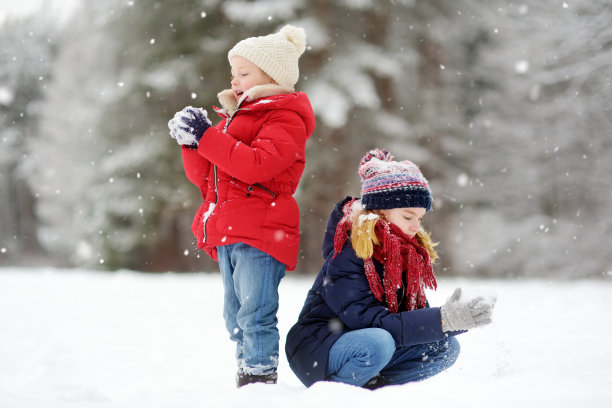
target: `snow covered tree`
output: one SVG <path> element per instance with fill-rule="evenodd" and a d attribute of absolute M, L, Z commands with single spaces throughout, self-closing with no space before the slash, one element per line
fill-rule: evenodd
<path fill-rule="evenodd" d="M 60 50 L 42 109 L 42 132 L 29 145 L 32 149 L 22 166 L 39 201 L 38 212 L 44 223 L 40 234 L 46 247 L 77 264 L 146 269 L 214 269 L 214 263 L 183 255 L 195 248 L 188 226 L 201 197 L 184 177 L 178 146 L 168 137 L 166 123 L 175 111 L 189 104 L 206 108 L 213 120 L 217 92 L 229 86 L 228 49 L 244 37 L 267 34 L 289 23 L 306 28 L 308 48 L 300 60 L 301 76 L 296 88 L 307 92 L 317 115 L 317 129 L 307 145 L 307 165 L 297 196 L 302 213 L 301 272 L 311 272 L 320 266 L 320 245 L 325 223 L 333 205 L 347 194 L 359 194 L 358 161 L 370 147 L 387 147 L 399 158 L 410 159 L 421 166 L 434 191 L 434 212 L 425 219 L 443 255 L 437 272 L 457 275 L 528 276 L 555 274 L 566 276 L 597 276 L 607 272 L 612 261 L 604 239 L 612 228 L 605 220 L 611 203 L 610 72 L 611 5 L 606 0 L 528 1 L 518 4 L 503 1 L 359 0 L 310 0 L 231 0 L 107 2 L 84 0 L 58 43 Z M 0 89 L 0 105 L 15 94 Z"/>
<path fill-rule="evenodd" d="M 356 163 L 367 146 L 386 145 L 397 155 L 419 163 L 429 178 L 436 198 L 435 210 L 426 223 L 441 242 L 441 272 L 460 275 L 535 276 L 550 274 L 565 276 L 599 276 L 606 274 L 612 259 L 601 237 L 610 232 L 611 224 L 600 222 L 610 205 L 610 137 L 610 18 L 612 8 L 607 1 L 531 2 L 516 5 L 505 2 L 433 2 L 429 1 L 365 2 L 316 2 L 303 12 L 312 18 L 315 37 L 323 47 L 310 68 L 313 73 L 305 84 L 320 118 L 303 188 L 304 222 L 317 225 L 304 231 L 304 250 L 316 260 L 318 241 L 330 204 L 342 194 L 358 192 L 354 168 L 347 163 Z"/>
<path fill-rule="evenodd" d="M 28 155 L 27 143 L 38 130 L 42 94 L 49 80 L 55 47 L 53 40 L 55 29 L 50 20 L 37 15 L 9 20 L 0 26 L 0 115 L 0 263 L 34 262 L 34 258 L 38 258 L 43 255 L 37 237 L 37 221 L 34 212 L 35 199 L 26 182 L 27 169 L 22 168 L 23 159 Z"/>
<path fill-rule="evenodd" d="M 220 75 L 227 78 L 227 71 L 208 70 L 209 64 L 201 49 L 203 39 L 210 39 L 208 55 L 214 54 L 214 43 L 222 54 L 228 40 L 211 30 L 206 22 L 217 17 L 188 1 L 168 3 L 153 1 L 129 2 L 117 1 L 109 2 L 83 1 L 61 38 L 61 50 L 54 68 L 54 81 L 49 87 L 43 113 L 43 132 L 31 146 L 33 153 L 29 162 L 32 169 L 30 183 L 40 197 L 39 214 L 44 222 L 41 235 L 47 247 L 66 257 L 75 265 L 148 269 L 188 268 L 195 263 L 185 256 L 194 248 L 189 228 L 197 200 L 197 191 L 189 187 L 182 170 L 179 147 L 169 138 L 166 123 L 175 111 L 188 104 L 208 105 L 211 100 L 197 96 L 198 89 L 210 82 L 218 83 Z M 197 74 L 201 69 L 212 75 Z"/>
<path fill-rule="evenodd" d="M 458 154 L 464 164 L 455 184 L 448 184 L 447 195 L 455 199 L 458 210 L 448 231 L 451 238 L 450 253 L 461 272 L 499 276 L 600 276 L 608 272 L 612 258 L 601 237 L 610 233 L 611 225 L 603 221 L 612 203 L 610 173 L 612 166 L 610 130 L 612 122 L 610 112 L 612 97 L 610 91 L 611 30 L 612 6 L 606 1 L 583 1 L 561 2 L 545 1 L 520 4 L 490 3 L 485 7 L 468 2 L 455 3 L 454 19 L 473 21 L 472 40 L 462 49 L 451 41 L 455 38 L 468 38 L 465 21 L 458 26 L 451 23 L 451 32 L 463 35 L 445 35 L 451 42 L 447 50 L 463 50 L 465 57 L 472 56 L 473 62 L 455 55 L 453 60 L 464 64 L 462 90 L 451 94 L 462 95 L 463 103 L 456 105 L 464 114 L 465 141 Z"/>

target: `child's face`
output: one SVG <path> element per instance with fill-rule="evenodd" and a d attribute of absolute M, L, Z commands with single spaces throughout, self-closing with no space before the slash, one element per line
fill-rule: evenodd
<path fill-rule="evenodd" d="M 231 86 L 238 100 L 244 92 L 256 85 L 260 85 L 273 83 L 273 80 L 258 67 L 255 64 L 244 58 L 239 56 L 233 56 L 230 62 L 232 78 L 231 82 Z"/>
<path fill-rule="evenodd" d="M 411 237 L 414 237 L 421 227 L 421 222 L 426 212 L 426 208 L 399 208 L 383 210 L 381 211 L 387 220 L 397 226 L 407 235 Z"/>

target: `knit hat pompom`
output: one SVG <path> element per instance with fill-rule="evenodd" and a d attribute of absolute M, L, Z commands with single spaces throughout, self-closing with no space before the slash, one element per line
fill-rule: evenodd
<path fill-rule="evenodd" d="M 306 46 L 306 35 L 304 29 L 290 25 L 286 25 L 277 33 L 256 37 L 251 37 L 238 42 L 228 53 L 228 59 L 231 64 L 231 59 L 236 56 L 242 57 L 252 62 L 275 81 L 281 87 L 293 90 L 299 76 L 298 60 L 305 50 Z"/>
<path fill-rule="evenodd" d="M 381 161 L 388 162 L 392 161 L 393 157 L 390 152 L 384 149 L 375 148 L 369 151 L 361 160 L 359 169 L 360 177 L 362 182 L 364 181 L 366 176 L 365 172 L 372 167 L 368 166 L 364 165 L 369 162 L 373 159 L 377 159 Z"/>
<path fill-rule="evenodd" d="M 284 34 L 289 42 L 293 43 L 299 56 L 300 56 L 304 53 L 306 46 L 306 36 L 305 31 L 303 28 L 290 25 L 285 25 L 280 31 L 280 33 Z"/>
<path fill-rule="evenodd" d="M 361 203 L 366 210 L 416 207 L 430 210 L 432 202 L 431 192 L 427 181 L 417 166 L 408 160 L 398 162 L 393 160 L 391 153 L 383 149 L 375 149 L 369 151 L 362 159 L 360 163 L 359 172 L 362 183 Z"/>

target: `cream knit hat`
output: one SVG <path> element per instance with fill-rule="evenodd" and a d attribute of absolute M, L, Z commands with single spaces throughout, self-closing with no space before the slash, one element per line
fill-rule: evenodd
<path fill-rule="evenodd" d="M 306 35 L 304 29 L 290 25 L 286 25 L 277 33 L 264 36 L 247 38 L 237 43 L 228 53 L 228 60 L 235 56 L 240 56 L 250 61 L 256 65 L 267 74 L 281 87 L 293 89 L 299 77 L 298 58 L 302 55 L 305 50 L 305 44 Z"/>

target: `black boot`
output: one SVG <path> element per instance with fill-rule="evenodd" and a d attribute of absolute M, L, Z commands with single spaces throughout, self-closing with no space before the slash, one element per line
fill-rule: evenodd
<path fill-rule="evenodd" d="M 364 388 L 372 390 L 386 386 L 388 383 L 384 378 L 382 375 L 378 374 L 377 375 L 370 379 L 367 383 L 362 386 L 362 388 Z"/>
<path fill-rule="evenodd" d="M 241 387 L 245 385 L 254 383 L 277 384 L 277 377 L 278 377 L 276 372 L 270 374 L 264 375 L 255 375 L 247 374 L 240 372 L 237 375 L 237 387 Z"/>

